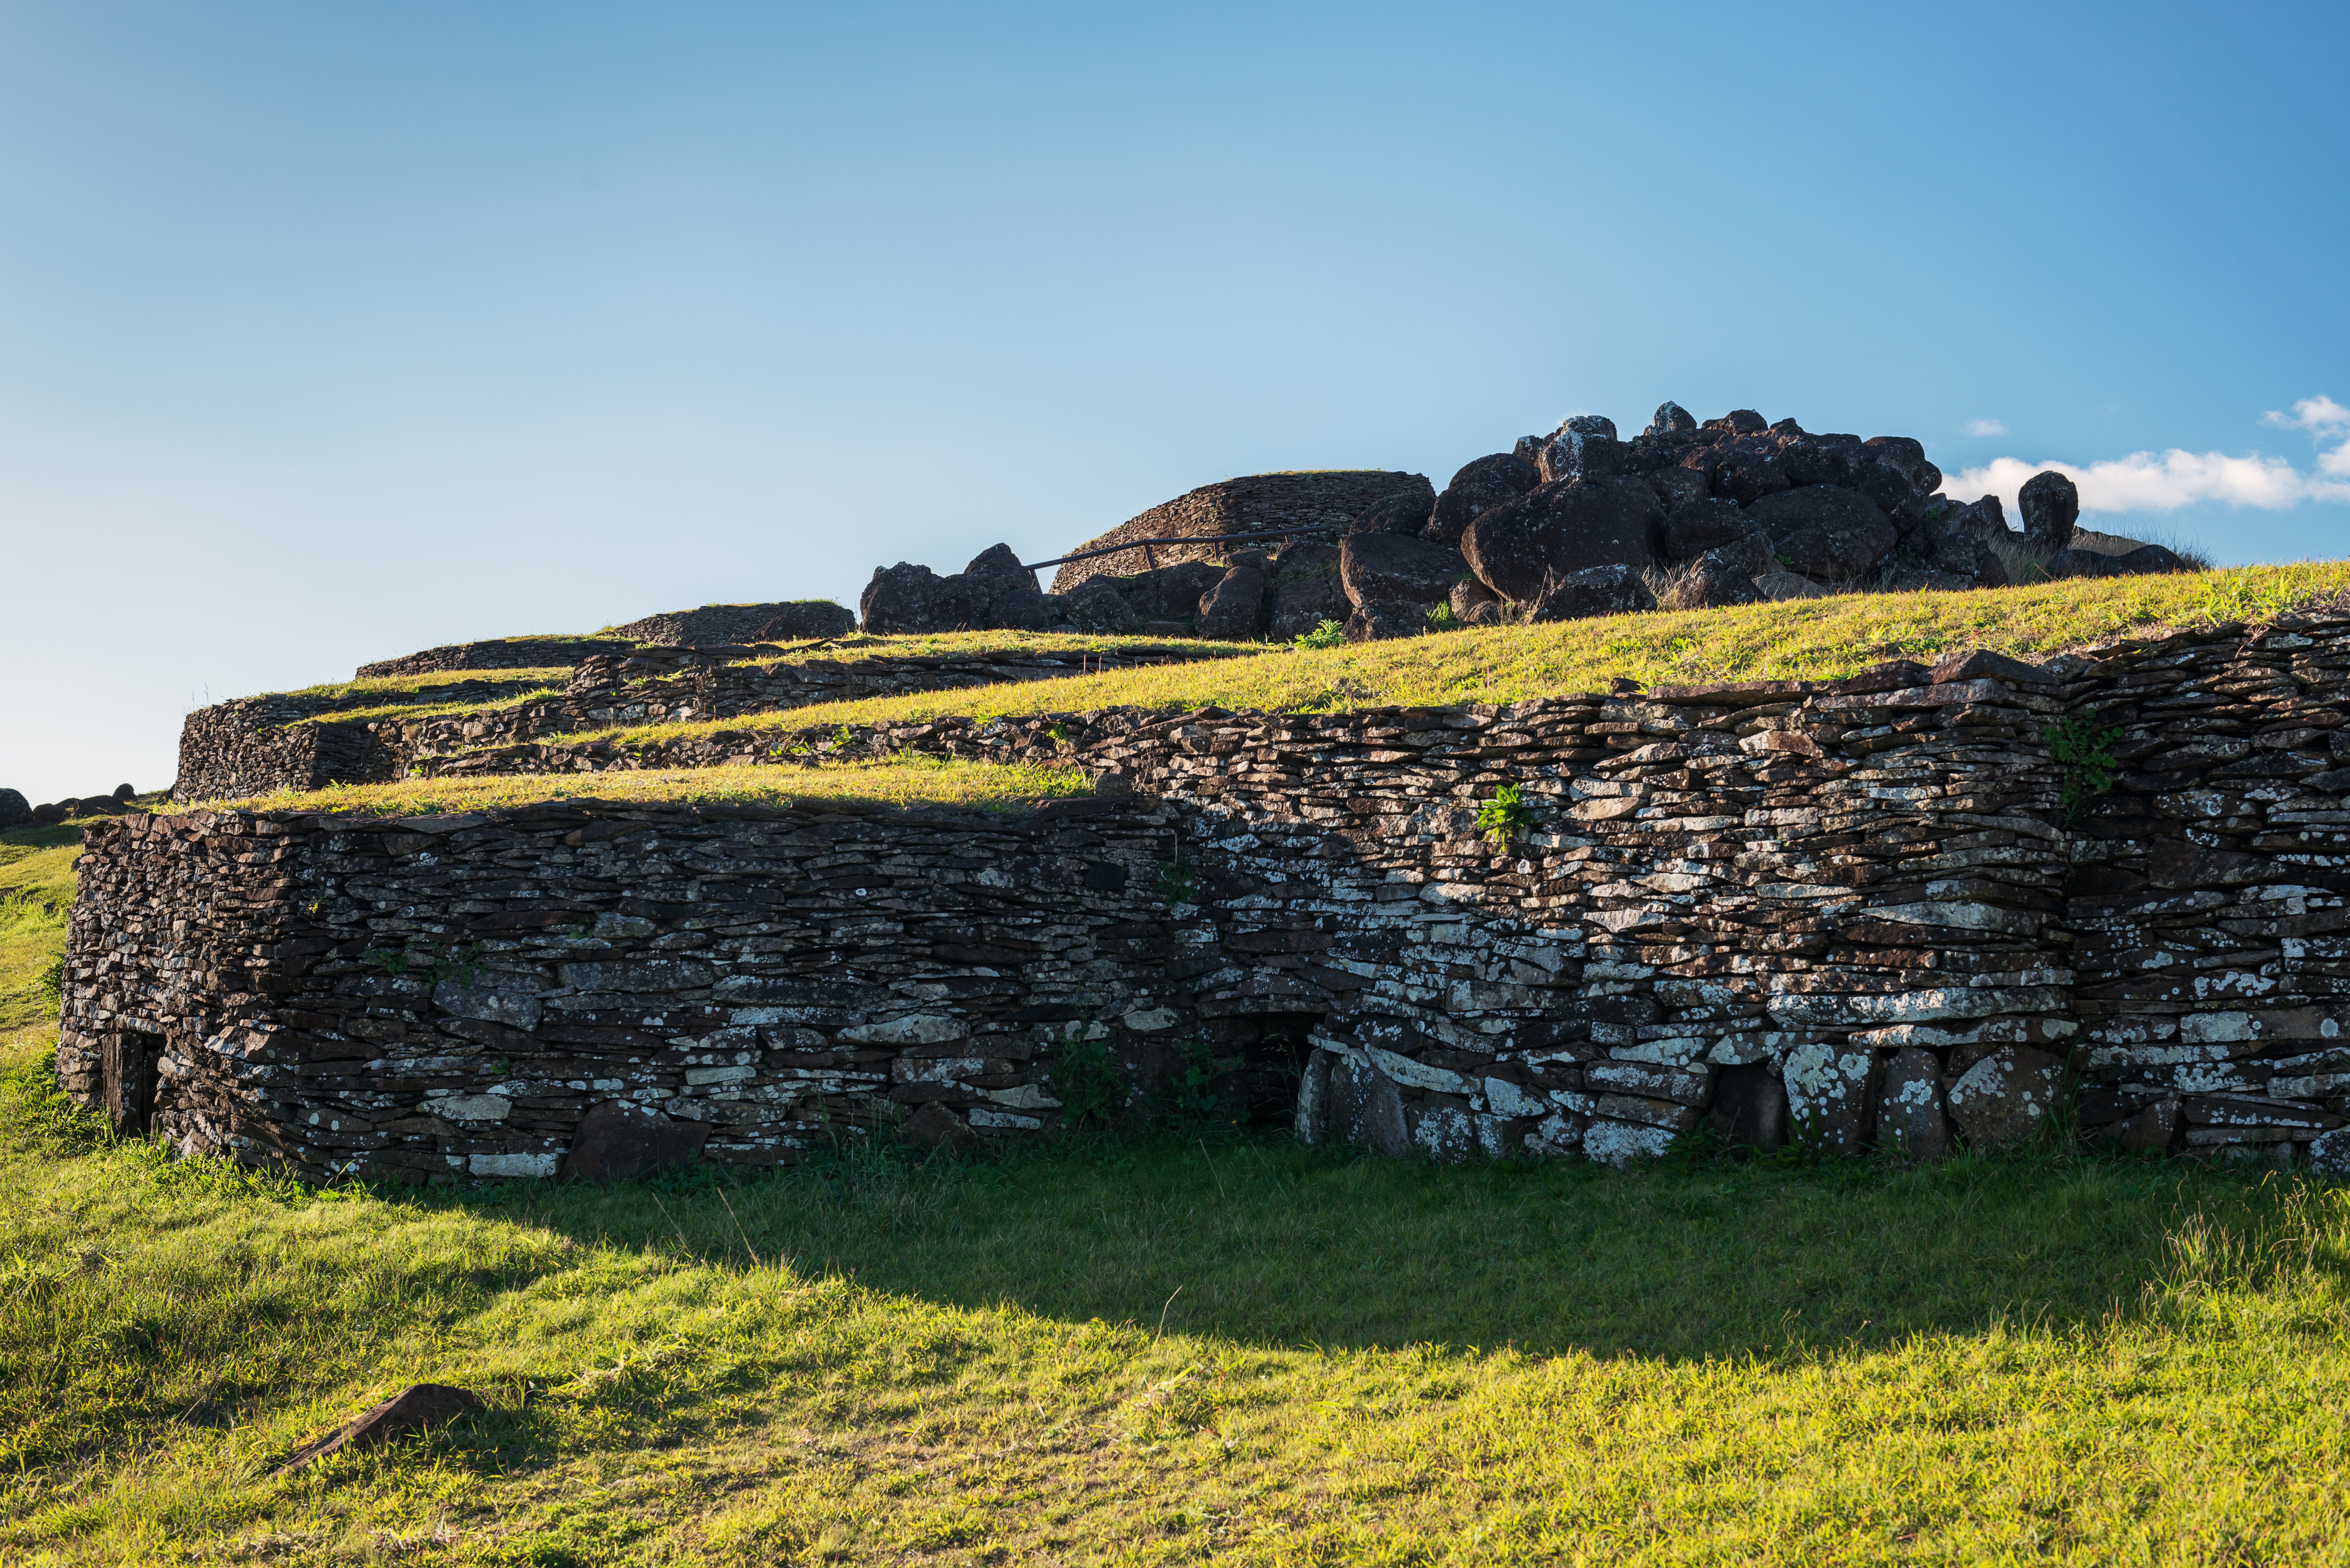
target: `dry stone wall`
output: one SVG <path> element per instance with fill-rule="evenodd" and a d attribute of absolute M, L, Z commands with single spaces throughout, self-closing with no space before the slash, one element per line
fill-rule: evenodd
<path fill-rule="evenodd" d="M 412 1048 L 431 1066 L 370 1102 L 359 1067 L 328 1067 L 380 1161 L 430 1178 L 550 1171 L 594 1143 L 601 1083 L 660 1139 L 709 1134 L 707 1158 L 786 1158 L 814 1124 L 696 1110 L 711 1071 L 788 1100 L 800 1065 L 879 1074 L 889 1063 L 880 1099 L 827 1091 L 826 1115 L 860 1127 L 920 1110 L 922 1134 L 951 1141 L 1054 1127 L 1047 1067 L 1072 1022 L 1094 1027 L 1147 1078 L 1191 1042 L 1279 1075 L 1301 1135 L 1444 1157 L 1569 1152 L 1620 1162 L 1706 1125 L 1730 1139 L 1935 1157 L 2082 1125 L 2147 1150 L 2350 1168 L 2350 748 L 2343 735 L 2350 617 L 2326 613 L 2118 645 L 2033 666 L 1987 654 L 1883 666 L 1838 683 L 1749 682 L 1478 706 L 1307 715 L 1118 711 L 867 729 L 810 745 L 1077 764 L 1102 781 L 1091 815 L 1014 823 L 847 813 L 816 818 L 595 806 L 364 826 L 312 818 L 136 819 L 93 833 L 71 950 L 61 1071 L 78 1095 L 137 1107 L 140 1063 L 156 1055 L 158 1094 L 293 1140 L 248 1151 L 318 1168 L 308 1080 L 289 1066 L 329 1035 L 373 1061 Z M 700 763 L 720 738 L 648 756 L 541 745 L 515 761 L 567 771 Z M 366 956 L 399 942 L 459 966 L 426 984 Z M 750 759 L 796 764 L 789 732 L 738 732 Z M 609 1073 L 556 1027 L 616 1030 Z M 496 1054 L 577 1063 L 508 1079 L 483 1064 Z M 837 1016 L 723 1017 L 718 1003 L 836 1009 Z M 789 1025 L 823 1038 L 731 1035 L 723 1060 L 704 1036 Z M 935 1070 L 963 1087 L 936 1102 L 907 1088 Z M 744 975 L 803 989 L 721 993 Z M 840 1033 L 921 1016 L 900 1035 Z M 425 1105 L 463 1099 L 480 1126 Z M 966 1067 L 916 1067 L 934 1046 Z M 466 963 L 527 978 L 480 981 Z"/>
<path fill-rule="evenodd" d="M 540 668 L 574 665 L 588 658 L 626 649 L 629 639 L 617 636 L 571 639 L 549 638 L 499 639 L 439 647 L 395 659 L 360 666 L 355 676 L 359 680 L 454 671 Z"/>
<path fill-rule="evenodd" d="M 1043 1129 L 1060 1109 L 1045 1073 L 1056 1043 L 1089 1035 L 1150 1076 L 1199 1020 L 1179 993 L 1214 940 L 1197 911 L 1172 913 L 1153 891 L 1168 822 L 1148 805 L 1086 802 L 1006 820 L 969 812 L 563 805 L 406 821 L 210 813 L 127 819 L 89 834 L 71 933 L 58 1072 L 66 1089 L 129 1128 L 161 1130 L 188 1151 L 220 1151 L 321 1179 L 338 1173 L 412 1180 L 628 1173 L 686 1158 L 754 1164 L 793 1160 L 814 1140 L 887 1123 L 955 1144 Z"/>
<path fill-rule="evenodd" d="M 1095 576 L 1128 576 L 1159 566 L 1214 557 L 1224 552 L 1222 537 L 1293 529 L 1309 535 L 1342 534 L 1379 503 L 1407 492 L 1433 506 L 1436 493 L 1425 475 L 1392 471 L 1334 471 L 1252 475 L 1202 486 L 1143 513 L 1117 528 L 1074 547 L 1072 554 L 1106 549 L 1145 538 L 1201 538 L 1205 544 L 1154 546 L 1148 556 L 1139 545 L 1058 567 L 1050 590 L 1064 596 Z"/>
<path fill-rule="evenodd" d="M 345 783 L 382 783 L 407 776 L 412 768 L 485 746 L 510 746 L 579 731 L 729 717 L 806 705 L 1044 679 L 1223 655 L 1223 650 L 1180 644 L 1107 654 L 1047 652 L 984 659 L 919 656 L 763 663 L 736 662 L 748 649 L 652 647 L 583 659 L 560 699 L 425 718 L 333 721 L 337 710 L 383 704 L 382 693 L 330 698 L 272 697 L 236 700 L 192 713 L 183 727 L 175 797 L 182 802 L 228 799 Z M 463 681 L 403 693 L 421 706 L 513 697 L 537 683 Z"/>

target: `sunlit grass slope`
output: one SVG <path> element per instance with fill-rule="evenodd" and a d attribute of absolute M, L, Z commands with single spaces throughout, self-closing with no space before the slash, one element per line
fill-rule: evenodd
<path fill-rule="evenodd" d="M 1023 764 L 1003 766 L 936 759 L 911 759 L 789 770 L 752 766 L 681 770 L 409 780 L 382 784 L 346 785 L 196 804 L 207 809 L 332 810 L 386 816 L 466 812 L 570 798 L 650 803 L 730 802 L 816 805 L 834 802 L 899 805 L 948 805 L 1016 811 L 1047 800 L 1091 794 L 1092 785 L 1082 772 Z"/>
<path fill-rule="evenodd" d="M 1963 1159 L 1936 1169 L 1678 1163 L 1618 1174 L 1565 1163 L 1441 1168 L 1300 1148 L 1277 1136 L 1210 1133 L 1070 1143 L 973 1165 L 847 1151 L 791 1173 L 432 1192 L 307 1191 L 143 1143 L 109 1143 L 50 1085 L 54 1015 L 33 982 L 63 941 L 55 915 L 0 955 L 0 1561 L 15 1563 L 737 1564 L 2332 1562 L 2350 1539 L 2350 1195 L 2334 1187 L 2057 1156 Z M 474 1387 L 485 1415 L 280 1480 L 274 1470 L 297 1443 L 418 1379 Z M 73 847 L 66 832 L 0 834 L 0 884 L 53 904 Z"/>
<path fill-rule="evenodd" d="M 2107 638 L 2178 625 L 2257 619 L 2350 591 L 2350 561 L 2156 576 L 2070 581 L 2012 589 L 1843 597 L 1686 612 L 1659 612 L 1533 626 L 1484 628 L 1325 649 L 1274 649 L 1248 658 L 1145 669 L 1072 680 L 798 707 L 772 721 L 793 728 L 967 715 L 982 719 L 1131 705 L 1170 711 L 1205 706 L 1320 712 L 1371 705 L 1495 701 L 1607 689 L 1616 677 L 1657 686 L 1734 679 L 1833 680 L 1888 659 L 1933 659 L 1974 646 L 2035 659 Z M 596 732 L 604 739 L 655 739 L 757 724 L 755 717 Z"/>

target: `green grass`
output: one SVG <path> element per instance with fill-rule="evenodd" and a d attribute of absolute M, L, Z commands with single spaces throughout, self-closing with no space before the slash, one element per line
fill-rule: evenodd
<path fill-rule="evenodd" d="M 0 1558 L 11 1563 L 2297 1563 L 2341 1561 L 2350 1532 L 2343 1409 L 2350 1397 L 2350 1191 L 2321 1184 L 2043 1153 L 1938 1167 L 1672 1164 L 1617 1174 L 1566 1163 L 1440 1168 L 1299 1148 L 1276 1137 L 1074 1142 L 974 1164 L 848 1150 L 792 1173 L 439 1191 L 315 1191 L 99 1133 L 48 1085 L 54 1017 L 16 983 L 62 940 L 0 950 Z M 487 1415 L 276 1480 L 290 1449 L 405 1383 L 429 1378 L 481 1390 Z M 50 898 L 67 874 L 68 835 L 0 835 L 0 884 Z"/>
<path fill-rule="evenodd" d="M 2297 605 L 2334 601 L 2350 589 L 2350 561 L 2168 576 L 2068 581 L 2029 587 L 1950 593 L 1866 594 L 1685 612 L 1657 612 L 1533 626 L 1498 627 L 1324 649 L 1283 649 L 1197 665 L 1157 667 L 1084 678 L 797 707 L 775 719 L 793 727 L 923 721 L 954 714 L 983 719 L 1131 705 L 1167 711 L 1208 705 L 1284 711 L 1328 711 L 1378 705 L 1513 701 L 1540 696 L 1605 690 L 1617 677 L 1656 687 L 1735 679 L 1833 680 L 1897 657 L 1928 661 L 1975 646 L 2036 659 L 2105 639 L 2182 625 L 2266 618 Z M 598 737 L 627 742 L 674 739 L 753 722 L 750 718 L 598 732 Z"/>
<path fill-rule="evenodd" d="M 1081 771 L 1020 764 L 1003 766 L 943 759 L 910 758 L 900 761 L 845 763 L 816 767 L 733 766 L 694 770 L 658 770 L 409 780 L 386 784 L 346 785 L 200 803 L 204 809 L 331 810 L 394 816 L 484 810 L 562 799 L 669 803 L 732 802 L 781 805 L 849 802 L 904 806 L 947 805 L 1003 811 L 1023 810 L 1049 800 L 1091 794 L 1093 785 Z"/>
<path fill-rule="evenodd" d="M 288 723 L 357 722 L 390 718 L 413 720 L 509 711 L 562 696 L 573 673 L 567 666 L 549 669 L 440 673 L 329 683 L 284 694 L 345 704 Z M 1171 646 L 1165 639 L 1000 630 L 926 635 L 872 637 L 854 633 L 816 647 L 777 656 L 733 661 L 734 665 L 768 667 L 812 662 L 912 657 L 987 659 L 1040 655 L 1159 653 Z M 466 679 L 531 681 L 537 683 L 494 700 L 432 701 L 430 689 Z M 1263 645 L 1187 639 L 1177 646 L 1194 658 L 1225 657 L 1262 651 Z"/>

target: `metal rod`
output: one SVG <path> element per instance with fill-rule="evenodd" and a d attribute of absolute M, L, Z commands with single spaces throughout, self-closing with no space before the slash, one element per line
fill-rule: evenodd
<path fill-rule="evenodd" d="M 1235 544 L 1289 538 L 1297 534 L 1325 531 L 1340 526 L 1336 524 L 1316 525 L 1305 525 L 1275 531 L 1238 535 L 1163 537 L 1132 540 L 1118 545 L 1024 566 L 1021 569 L 1032 571 L 1097 557 L 1139 547 L 1144 550 L 1147 562 L 1151 560 L 1149 546 L 1197 543 Z"/>

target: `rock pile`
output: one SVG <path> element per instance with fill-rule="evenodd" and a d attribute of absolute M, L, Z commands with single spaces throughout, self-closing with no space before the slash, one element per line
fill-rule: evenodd
<path fill-rule="evenodd" d="M 112 794 L 80 797 L 68 797 L 36 806 L 29 805 L 22 794 L 13 789 L 0 789 L 0 831 L 33 824 L 56 825 L 72 818 L 99 815 L 119 815 L 140 809 L 131 804 L 137 792 L 128 784 L 119 785 Z"/>

